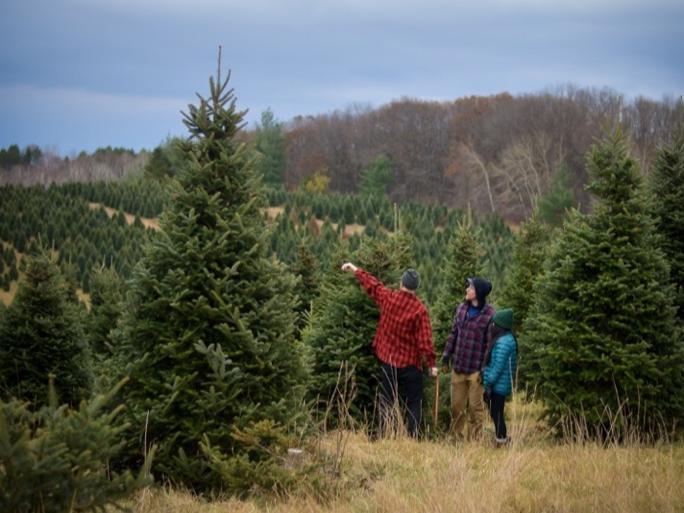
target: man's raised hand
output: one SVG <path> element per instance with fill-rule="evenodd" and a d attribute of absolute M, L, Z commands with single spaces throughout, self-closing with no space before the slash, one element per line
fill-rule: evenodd
<path fill-rule="evenodd" d="M 347 272 L 356 272 L 357 268 L 355 265 L 350 262 L 347 262 L 342 265 L 341 270 Z"/>

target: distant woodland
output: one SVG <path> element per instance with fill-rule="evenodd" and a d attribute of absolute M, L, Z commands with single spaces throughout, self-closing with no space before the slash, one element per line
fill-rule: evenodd
<path fill-rule="evenodd" d="M 405 98 L 377 108 L 356 107 L 315 116 L 297 117 L 288 122 L 277 122 L 271 113 L 265 122 L 282 130 L 282 176 L 277 180 L 290 190 L 296 189 L 313 177 L 325 177 L 326 189 L 337 192 L 350 193 L 359 191 L 364 171 L 381 157 L 387 160 L 391 172 L 386 191 L 393 201 L 433 202 L 460 209 L 471 208 L 476 215 L 497 214 L 512 222 L 528 218 L 540 196 L 548 192 L 559 177 L 582 210 L 589 209 L 590 199 L 584 188 L 587 177 L 584 156 L 590 147 L 607 128 L 621 124 L 630 142 L 632 152 L 644 173 L 650 169 L 656 150 L 670 139 L 684 120 L 684 103 L 681 98 L 646 99 L 640 98 L 629 100 L 614 90 L 582 89 L 567 86 L 553 91 L 515 96 L 505 93 L 493 96 L 474 96 L 447 102 L 431 102 Z M 138 153 L 120 148 L 102 148 L 93 153 L 63 158 L 43 149 L 11 147 L 0 152 L 0 184 L 43 184 L 57 182 L 116 180 L 141 167 L 171 142 L 166 140 L 158 149 Z M 243 130 L 240 136 L 245 142 L 254 143 L 263 124 L 255 129 Z"/>

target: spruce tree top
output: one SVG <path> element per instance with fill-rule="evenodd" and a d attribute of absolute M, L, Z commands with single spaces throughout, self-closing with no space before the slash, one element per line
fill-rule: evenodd
<path fill-rule="evenodd" d="M 588 186 L 588 190 L 604 201 L 599 204 L 599 208 L 607 207 L 611 208 L 618 207 L 625 201 L 633 202 L 637 198 L 636 194 L 641 184 L 641 180 L 634 160 L 629 158 L 625 140 L 619 128 L 602 144 L 594 145 L 587 160 L 587 164 L 590 175 L 593 179 Z"/>

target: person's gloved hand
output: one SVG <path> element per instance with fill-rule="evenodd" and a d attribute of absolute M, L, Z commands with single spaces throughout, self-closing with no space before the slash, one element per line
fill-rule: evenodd
<path fill-rule="evenodd" d="M 450 367 L 450 356 L 446 355 L 444 355 L 441 361 L 443 366 L 446 367 Z"/>

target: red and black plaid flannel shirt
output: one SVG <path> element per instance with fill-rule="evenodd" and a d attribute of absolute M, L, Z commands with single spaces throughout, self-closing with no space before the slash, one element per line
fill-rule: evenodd
<path fill-rule="evenodd" d="M 414 365 L 419 368 L 435 366 L 435 355 L 433 343 L 431 326 L 428 313 L 426 308 L 415 294 L 405 291 L 388 289 L 376 278 L 362 269 L 357 269 L 355 275 L 368 294 L 378 305 L 380 309 L 380 318 L 373 345 L 376 356 L 383 362 L 398 368 Z"/>

